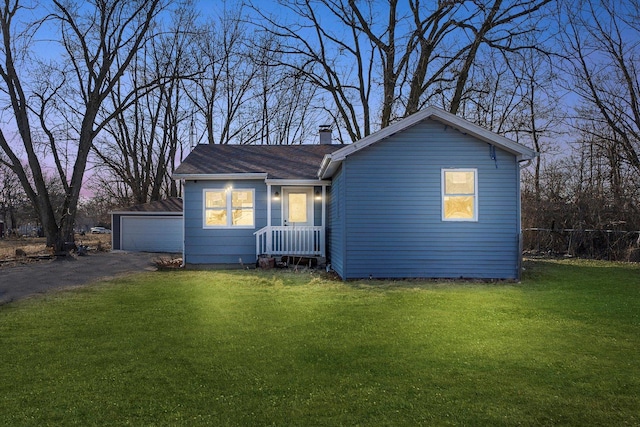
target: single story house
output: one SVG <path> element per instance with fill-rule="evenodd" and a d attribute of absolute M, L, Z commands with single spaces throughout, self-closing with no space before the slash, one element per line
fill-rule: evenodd
<path fill-rule="evenodd" d="M 183 249 L 183 206 L 181 198 L 170 198 L 162 200 L 132 206 L 111 212 L 112 236 L 112 250 L 120 250 L 134 252 L 152 252 L 181 253 Z"/>
<path fill-rule="evenodd" d="M 183 181 L 184 215 L 184 264 L 254 264 L 259 256 L 297 255 L 322 257 L 342 279 L 371 278 L 458 278 L 518 279 L 521 259 L 520 202 L 520 168 L 537 155 L 533 150 L 437 108 L 429 107 L 352 144 L 338 145 L 330 144 L 330 132 L 321 130 L 320 145 L 265 146 L 261 145 L 198 145 L 175 171 L 174 178 Z"/>

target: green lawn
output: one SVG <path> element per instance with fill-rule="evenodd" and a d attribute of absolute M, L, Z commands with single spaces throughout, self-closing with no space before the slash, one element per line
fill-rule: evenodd
<path fill-rule="evenodd" d="M 336 282 L 308 273 L 260 272 L 155 272 L 70 291 L 53 293 L 0 307 L 0 425 L 188 425 L 365 425 L 577 425 L 640 425 L 640 266 L 583 261 L 529 262 L 523 283 L 454 283 L 411 281 Z"/>

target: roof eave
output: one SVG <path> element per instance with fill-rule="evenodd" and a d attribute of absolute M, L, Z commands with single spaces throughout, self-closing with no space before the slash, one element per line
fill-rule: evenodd
<path fill-rule="evenodd" d="M 216 174 L 199 174 L 195 173 L 187 174 L 174 173 L 172 177 L 175 180 L 254 180 L 259 179 L 266 180 L 268 175 L 267 173 L 238 173 Z"/>
<path fill-rule="evenodd" d="M 151 216 L 181 216 L 183 215 L 182 211 L 126 211 L 119 210 L 121 211 L 110 211 L 109 214 L 112 215 L 130 215 Z"/>
<path fill-rule="evenodd" d="M 456 129 L 464 134 L 468 134 L 488 143 L 495 145 L 502 149 L 515 155 L 518 160 L 527 160 L 535 158 L 538 153 L 521 144 L 494 133 L 442 109 L 431 106 L 387 127 L 330 154 L 325 156 L 318 173 L 321 180 L 332 176 L 346 157 L 372 144 L 389 137 L 427 119 L 432 119 Z"/>
<path fill-rule="evenodd" d="M 294 186 L 299 186 L 303 185 L 308 186 L 323 186 L 330 185 L 332 181 L 327 181 L 319 179 L 303 179 L 305 178 L 297 179 L 286 179 L 274 178 L 270 178 L 265 180 L 266 185 L 281 185 L 285 186 L 289 185 Z"/>
<path fill-rule="evenodd" d="M 537 154 L 536 152 L 523 145 L 481 127 L 457 116 L 442 110 L 431 116 L 436 120 L 457 130 L 464 134 L 468 134 L 486 142 L 497 146 L 502 149 L 515 155 L 518 160 L 526 160 L 534 158 Z"/>
<path fill-rule="evenodd" d="M 342 159 L 338 160 L 336 160 L 330 159 L 330 160 L 323 169 L 322 168 L 319 172 L 320 179 L 326 179 L 332 177 L 339 167 L 342 162 Z"/>
<path fill-rule="evenodd" d="M 325 179 L 327 175 L 326 172 L 327 168 L 328 168 L 332 161 L 332 154 L 327 154 L 324 156 L 317 174 L 320 180 L 321 179 Z"/>

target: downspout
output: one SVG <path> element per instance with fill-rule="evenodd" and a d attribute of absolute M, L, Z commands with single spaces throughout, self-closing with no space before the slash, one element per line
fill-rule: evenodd
<path fill-rule="evenodd" d="M 266 223 L 267 231 L 266 241 L 267 249 L 267 255 L 271 258 L 272 246 L 273 245 L 272 238 L 272 234 L 271 230 L 272 222 L 272 188 L 271 184 L 267 184 L 267 225 Z M 261 254 L 256 254 L 257 257 Z"/>
<path fill-rule="evenodd" d="M 271 194 L 272 188 L 271 184 L 267 184 L 267 222 L 266 226 L 270 227 L 272 222 L 271 213 Z"/>
<path fill-rule="evenodd" d="M 185 200 L 186 198 L 185 185 L 185 181 L 181 179 L 180 181 L 182 188 L 182 199 L 183 203 L 182 216 L 182 231 L 183 235 L 182 248 L 182 262 L 180 266 L 180 268 L 185 268 L 186 264 L 185 255 L 185 239 L 186 241 L 185 234 L 185 208 L 186 204 Z"/>
<path fill-rule="evenodd" d="M 322 237 L 321 255 L 326 259 L 327 252 L 326 249 L 327 245 L 326 238 L 327 227 L 326 220 L 326 186 L 322 184 L 321 191 L 321 212 L 322 220 L 321 218 L 322 231 L 323 239 Z"/>
<path fill-rule="evenodd" d="M 348 242 L 347 235 L 347 184 L 346 186 L 347 178 L 347 166 L 344 161 L 342 164 L 342 176 L 343 174 L 341 189 L 341 193 L 339 196 L 342 200 L 342 206 L 343 208 L 341 212 L 342 215 L 340 219 L 342 224 L 342 271 L 342 280 L 346 281 L 348 277 L 348 267 L 349 261 L 347 255 L 347 246 Z"/>

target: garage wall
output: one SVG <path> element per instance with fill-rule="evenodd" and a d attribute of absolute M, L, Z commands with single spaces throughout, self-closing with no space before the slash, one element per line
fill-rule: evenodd
<path fill-rule="evenodd" d="M 114 215 L 114 224 L 118 224 L 117 228 L 114 225 L 113 249 L 137 252 L 163 252 L 178 253 L 182 252 L 183 244 L 183 225 L 182 216 L 172 215 L 160 216 L 162 215 L 118 215 Z"/>

